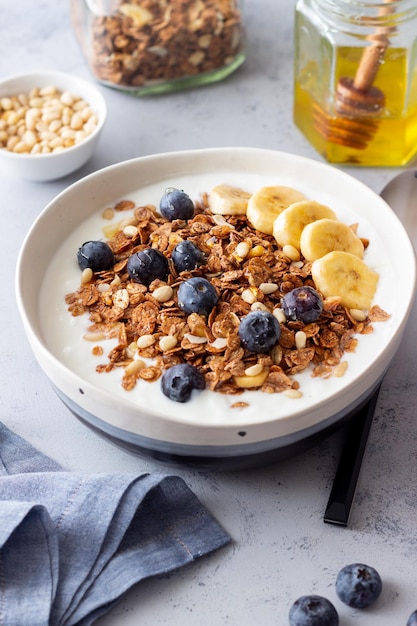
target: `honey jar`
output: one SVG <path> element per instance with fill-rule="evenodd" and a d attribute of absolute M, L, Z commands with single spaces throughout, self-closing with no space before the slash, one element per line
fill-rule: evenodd
<path fill-rule="evenodd" d="M 363 166 L 401 166 L 407 164 L 417 153 L 417 3 L 413 0 L 298 0 L 295 12 L 294 120 L 296 125 L 321 155 L 330 162 Z"/>

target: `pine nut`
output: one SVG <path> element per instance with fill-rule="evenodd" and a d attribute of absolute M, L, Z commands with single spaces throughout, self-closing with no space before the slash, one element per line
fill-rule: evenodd
<path fill-rule="evenodd" d="M 268 309 L 262 302 L 256 301 L 251 306 L 251 310 L 254 311 L 258 310 L 261 311 L 268 311 Z"/>
<path fill-rule="evenodd" d="M 279 323 L 280 323 L 284 324 L 286 321 L 286 316 L 283 310 L 283 309 L 277 307 L 273 309 L 272 314 L 275 316 Z"/>
<path fill-rule="evenodd" d="M 301 398 L 303 394 L 298 390 L 296 389 L 288 389 L 284 391 L 284 395 L 292 399 L 297 399 Z"/>
<path fill-rule="evenodd" d="M 125 236 L 129 238 L 133 238 L 138 234 L 138 230 L 136 226 L 131 225 L 127 225 L 122 231 Z"/>
<path fill-rule="evenodd" d="M 250 304 L 254 303 L 257 299 L 256 295 L 253 292 L 250 288 L 248 289 L 244 289 L 242 292 L 241 297 L 246 303 Z"/>
<path fill-rule="evenodd" d="M 366 319 L 367 315 L 365 311 L 356 309 L 350 309 L 349 312 L 352 317 L 357 321 L 363 321 Z"/>
<path fill-rule="evenodd" d="M 82 271 L 81 278 L 81 282 L 82 284 L 86 284 L 91 281 L 91 280 L 93 277 L 93 272 L 91 268 L 86 268 Z"/>
<path fill-rule="evenodd" d="M 279 344 L 275 345 L 270 354 L 273 362 L 276 366 L 280 364 L 282 360 L 283 352 L 281 347 Z"/>
<path fill-rule="evenodd" d="M 52 96 L 56 94 L 57 92 L 57 88 L 53 85 L 50 85 L 40 88 L 39 93 L 42 96 Z"/>
<path fill-rule="evenodd" d="M 62 92 L 60 99 L 63 104 L 66 105 L 71 106 L 74 102 L 74 97 L 70 92 L 66 91 Z"/>
<path fill-rule="evenodd" d="M 78 113 L 74 113 L 71 119 L 70 126 L 72 129 L 77 130 L 81 130 L 83 127 L 83 120 L 80 114 Z"/>
<path fill-rule="evenodd" d="M 13 152 L 18 153 L 25 153 L 29 152 L 30 148 L 26 143 L 22 141 L 18 141 L 15 145 L 13 151 Z"/>
<path fill-rule="evenodd" d="M 288 258 L 293 261 L 297 261 L 300 260 L 300 252 L 293 245 L 287 244 L 288 245 L 284 245 L 282 250 L 284 255 Z"/>
<path fill-rule="evenodd" d="M 177 344 L 177 339 L 176 337 L 172 335 L 167 335 L 169 336 L 164 336 L 160 338 L 159 343 L 159 348 L 163 351 L 161 352 L 166 352 L 170 350 L 176 346 Z"/>
<path fill-rule="evenodd" d="M 262 292 L 266 295 L 272 294 L 273 293 L 278 290 L 278 285 L 275 283 L 261 283 L 259 287 Z"/>
<path fill-rule="evenodd" d="M 300 330 L 295 333 L 295 344 L 297 349 L 301 349 L 305 348 L 307 339 L 306 333 L 304 331 Z"/>
<path fill-rule="evenodd" d="M 261 364 L 257 363 L 245 369 L 245 372 L 244 372 L 246 376 L 256 376 L 262 372 L 263 368 Z"/>
<path fill-rule="evenodd" d="M 56 119 L 51 122 L 49 126 L 49 131 L 53 133 L 56 133 L 62 126 L 62 122 L 60 119 Z"/>
<path fill-rule="evenodd" d="M 348 367 L 348 362 L 346 361 L 342 361 L 334 368 L 333 372 L 336 377 L 343 377 Z"/>
<path fill-rule="evenodd" d="M 152 292 L 152 296 L 159 302 L 161 303 L 169 301 L 173 296 L 173 290 L 171 286 L 167 285 L 162 285 L 164 286 L 159 287 Z"/>
<path fill-rule="evenodd" d="M 55 148 L 61 146 L 63 146 L 64 142 L 63 138 L 58 136 L 55 136 L 54 138 L 50 140 L 49 145 L 51 148 Z"/>
<path fill-rule="evenodd" d="M 13 105 L 11 99 L 7 97 L 4 97 L 0 99 L 0 104 L 1 106 L 5 111 L 13 108 Z"/>
<path fill-rule="evenodd" d="M 32 147 L 36 144 L 37 140 L 36 139 L 36 135 L 32 130 L 28 130 L 22 134 L 22 140 L 27 146 Z"/>
<path fill-rule="evenodd" d="M 154 335 L 150 334 L 146 334 L 148 335 L 143 335 L 137 339 L 137 345 L 139 349 L 141 349 L 149 347 L 155 343 L 155 339 Z"/>
<path fill-rule="evenodd" d="M 134 341 L 128 345 L 126 350 L 126 354 L 132 358 L 133 358 L 136 353 L 137 353 L 138 349 L 137 343 Z"/>
<path fill-rule="evenodd" d="M 248 255 L 250 248 L 249 244 L 245 241 L 243 241 L 238 244 L 235 249 L 235 255 L 240 258 L 243 259 Z"/>
<path fill-rule="evenodd" d="M 136 359 L 132 361 L 125 367 L 125 374 L 128 375 L 134 375 L 136 374 L 143 369 L 146 365 L 144 361 L 140 359 Z"/>

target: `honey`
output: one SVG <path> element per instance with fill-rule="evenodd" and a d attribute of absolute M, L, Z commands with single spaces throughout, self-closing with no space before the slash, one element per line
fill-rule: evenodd
<path fill-rule="evenodd" d="M 417 7 L 413 7 L 405 0 L 394 0 L 383 2 L 364 2 L 367 20 L 361 15 L 355 22 L 330 13 L 332 9 L 347 10 L 352 2 L 331 0 L 299 0 L 296 11 L 295 70 L 294 75 L 294 122 L 320 154 L 330 162 L 367 166 L 401 166 L 407 164 L 417 153 Z M 363 72 L 368 72 L 368 84 L 366 88 L 350 88 L 366 53 L 377 50 L 379 56 L 371 69 L 368 64 Z M 401 20 L 396 12 L 402 7 Z"/>

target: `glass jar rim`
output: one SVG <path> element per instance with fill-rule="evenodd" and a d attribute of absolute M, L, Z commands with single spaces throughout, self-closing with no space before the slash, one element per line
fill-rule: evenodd
<path fill-rule="evenodd" d="M 417 19 L 417 5 L 415 0 L 311 0 L 312 6 L 325 21 L 337 27 L 343 24 L 349 26 L 349 32 L 355 31 L 359 34 L 364 33 L 366 34 L 374 29 L 387 29 L 393 32 L 396 29 L 402 24 Z"/>

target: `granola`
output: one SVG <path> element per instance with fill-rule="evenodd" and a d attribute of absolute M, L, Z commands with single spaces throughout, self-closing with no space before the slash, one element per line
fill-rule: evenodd
<path fill-rule="evenodd" d="M 86 339 L 115 338 L 117 343 L 96 370 L 101 374 L 122 367 L 122 388 L 132 390 L 139 379 L 151 382 L 158 381 L 165 369 L 179 363 L 190 363 L 202 371 L 208 390 L 237 396 L 247 390 L 256 389 L 268 393 L 285 393 L 291 397 L 300 397 L 299 383 L 294 375 L 309 369 L 313 377 L 343 376 L 347 366 L 344 354 L 355 351 L 359 335 L 373 333 L 373 323 L 385 320 L 390 316 L 375 304 L 362 315 L 341 305 L 337 297 L 323 299 L 323 310 L 319 318 L 312 323 L 286 320 L 281 307 L 281 297 L 298 286 L 315 286 L 311 274 L 311 263 L 302 258 L 296 261 L 288 257 L 273 236 L 255 230 L 244 214 L 220 216 L 211 214 L 208 193 L 202 193 L 196 203 L 193 219 L 167 221 L 153 205 L 137 206 L 128 199 L 107 208 L 103 213 L 108 219 L 124 210 L 130 216 L 104 228 L 108 236 L 107 241 L 115 256 L 114 266 L 107 271 L 91 272 L 76 291 L 65 296 L 68 309 L 73 316 L 88 315 L 90 323 Z M 281 330 L 279 341 L 268 354 L 255 354 L 243 348 L 238 333 L 240 319 L 257 308 L 269 311 L 279 319 Z M 180 283 L 194 276 L 207 277 L 218 292 L 218 303 L 207 317 L 196 313 L 187 314 L 178 306 L 177 291 Z M 130 255 L 150 247 L 159 250 L 167 258 L 170 272 L 166 281 L 154 280 L 149 286 L 130 280 L 126 267 Z M 171 258 L 174 247 L 182 240 L 191 240 L 205 255 L 204 264 L 190 271 L 177 272 Z M 102 351 L 95 345 L 92 352 L 100 358 Z M 243 406 L 239 401 L 232 406 Z M 363 240 L 366 248 L 370 242 Z"/>
<path fill-rule="evenodd" d="M 89 60 L 93 72 L 100 80 L 125 87 L 136 88 L 209 73 L 232 64 L 242 50 L 244 38 L 241 15 L 236 0 L 166 0 L 123 0 L 115 3 L 115 9 L 108 15 L 95 15 L 91 16 L 90 49 Z"/>

